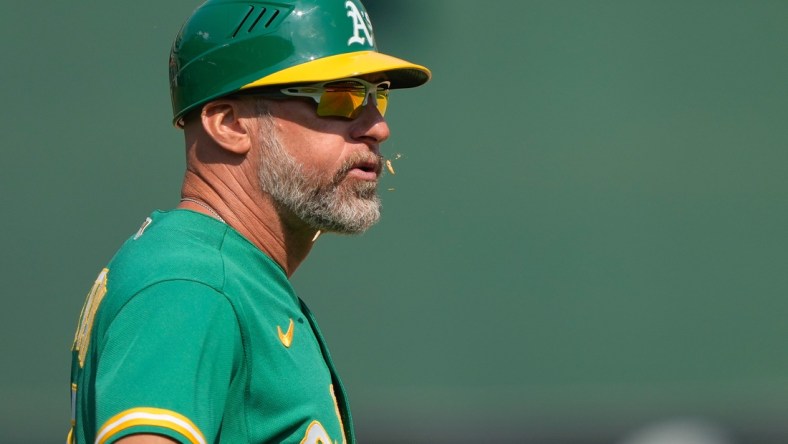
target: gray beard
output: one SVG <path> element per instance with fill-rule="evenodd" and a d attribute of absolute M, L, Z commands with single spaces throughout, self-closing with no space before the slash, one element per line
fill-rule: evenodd
<path fill-rule="evenodd" d="M 329 181 L 320 178 L 318 172 L 308 170 L 285 150 L 269 116 L 265 116 L 260 119 L 260 139 L 264 144 L 258 174 L 262 191 L 270 195 L 280 210 L 287 210 L 310 226 L 318 230 L 343 234 L 356 234 L 364 232 L 380 219 L 380 200 L 377 194 L 377 183 L 366 181 L 345 181 L 347 173 L 359 159 L 351 158 L 347 160 Z"/>

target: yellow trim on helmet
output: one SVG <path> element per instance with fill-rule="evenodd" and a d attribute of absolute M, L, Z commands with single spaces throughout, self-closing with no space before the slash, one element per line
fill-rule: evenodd
<path fill-rule="evenodd" d="M 360 76 L 367 74 L 401 70 L 415 70 L 424 74 L 423 80 L 416 80 L 408 84 L 402 85 L 392 84 L 392 88 L 418 86 L 428 81 L 431 77 L 431 71 L 425 67 L 374 51 L 359 51 L 320 58 L 287 68 L 269 75 L 243 86 L 240 90 L 272 85 L 307 82 L 316 82 Z"/>

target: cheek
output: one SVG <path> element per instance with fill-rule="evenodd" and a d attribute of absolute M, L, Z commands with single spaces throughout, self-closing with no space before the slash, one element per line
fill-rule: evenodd
<path fill-rule="evenodd" d="M 287 152 L 303 165 L 306 169 L 320 173 L 325 172 L 332 175 L 336 170 L 340 168 L 343 162 L 345 145 L 343 140 L 338 136 L 331 134 L 319 133 L 308 130 L 301 129 L 300 131 L 293 131 L 289 133 L 283 133 L 282 141 Z"/>
<path fill-rule="evenodd" d="M 291 102 L 277 102 L 278 107 L 276 111 L 280 113 L 276 119 L 276 124 L 280 139 L 286 151 L 307 169 L 318 172 L 332 174 L 340 168 L 346 155 L 347 144 L 343 135 L 346 124 L 336 120 L 317 118 L 312 104 L 295 101 Z"/>
<path fill-rule="evenodd" d="M 315 152 L 302 160 L 302 164 L 309 170 L 313 171 L 317 176 L 322 177 L 328 180 L 332 178 L 342 166 L 343 162 L 343 158 L 337 154 L 324 151 L 319 152 Z"/>

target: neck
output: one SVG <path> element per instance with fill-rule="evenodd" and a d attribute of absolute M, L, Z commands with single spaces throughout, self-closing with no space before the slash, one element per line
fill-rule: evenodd
<path fill-rule="evenodd" d="M 303 224 L 292 216 L 279 211 L 269 196 L 241 186 L 213 186 L 189 170 L 186 175 L 182 190 L 182 200 L 178 207 L 202 213 L 227 223 L 283 268 L 288 277 L 292 275 L 310 252 L 316 238 L 316 230 Z"/>

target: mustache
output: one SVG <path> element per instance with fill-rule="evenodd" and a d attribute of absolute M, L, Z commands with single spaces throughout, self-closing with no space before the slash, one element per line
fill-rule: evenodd
<path fill-rule="evenodd" d="M 381 155 L 372 153 L 356 153 L 345 160 L 335 174 L 331 182 L 337 184 L 344 178 L 351 169 L 360 166 L 369 167 L 374 165 L 374 170 L 379 176 L 383 170 L 385 158 Z"/>

